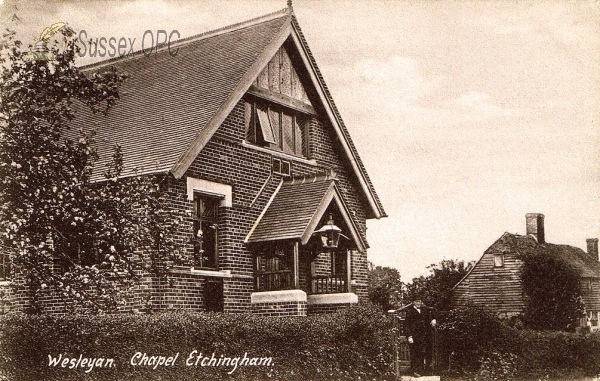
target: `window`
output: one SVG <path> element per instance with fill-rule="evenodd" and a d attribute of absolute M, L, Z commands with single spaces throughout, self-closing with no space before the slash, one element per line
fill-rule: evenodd
<path fill-rule="evenodd" d="M 600 312 L 598 311 L 587 311 L 587 319 L 586 319 L 589 326 L 594 327 L 598 327 L 598 316 Z"/>
<path fill-rule="evenodd" d="M 331 251 L 331 263 L 332 275 L 345 275 L 347 271 L 347 252 L 341 252 Z"/>
<path fill-rule="evenodd" d="M 85 266 L 92 266 L 102 262 L 98 245 L 93 236 L 88 239 L 84 239 L 82 232 L 74 229 L 70 229 L 67 227 L 47 240 L 46 244 L 54 250 L 57 255 L 54 259 L 54 271 L 61 274 L 73 270 L 73 267 L 78 265 Z M 109 244 L 103 245 L 104 252 L 109 252 Z"/>
<path fill-rule="evenodd" d="M 10 261 L 9 254 L 5 253 L 0 253 L 0 281 L 8 280 L 10 276 Z"/>
<path fill-rule="evenodd" d="M 272 161 L 272 172 L 288 176 L 292 175 L 291 174 L 291 163 L 288 161 L 282 160 L 277 158 L 273 158 Z"/>
<path fill-rule="evenodd" d="M 283 244 L 274 245 L 265 250 L 262 254 L 257 256 L 256 261 L 256 289 L 259 291 L 264 291 L 283 290 L 292 288 L 292 267 L 291 254 L 289 251 L 289 247 Z"/>
<path fill-rule="evenodd" d="M 593 293 L 592 292 L 592 280 L 590 279 L 583 279 L 579 282 L 581 283 L 581 287 L 582 293 L 587 294 L 585 295 Z"/>
<path fill-rule="evenodd" d="M 194 193 L 194 255 L 195 263 L 201 268 L 207 268 L 216 269 L 218 266 L 218 207 L 220 202 L 219 198 L 207 196 L 202 194 Z"/>
<path fill-rule="evenodd" d="M 282 107 L 253 102 L 246 102 L 246 110 L 245 115 L 247 132 L 246 133 L 246 140 L 252 143 L 297 156 L 307 156 L 306 142 L 305 135 L 307 130 L 308 118 L 300 113 L 286 109 Z"/>
<path fill-rule="evenodd" d="M 504 265 L 504 255 L 502 254 L 494 254 L 494 267 L 503 267 Z"/>

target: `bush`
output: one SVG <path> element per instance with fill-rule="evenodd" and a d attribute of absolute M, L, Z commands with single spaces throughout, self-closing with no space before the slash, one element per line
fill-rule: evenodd
<path fill-rule="evenodd" d="M 526 369 L 529 377 L 560 377 L 569 373 L 573 379 L 581 378 L 574 375 L 595 376 L 600 375 L 600 334 L 589 334 L 585 335 L 573 333 L 548 331 L 540 332 L 526 330 L 521 332 L 520 339 L 521 343 L 519 355 L 522 362 L 527 365 Z"/>
<path fill-rule="evenodd" d="M 461 379 L 469 378 L 476 380 L 509 380 L 513 379 L 524 380 L 536 380 L 549 378 L 576 379 L 600 375 L 600 334 L 584 334 L 550 331 L 518 330 L 502 322 L 493 316 L 480 309 L 463 309 L 453 311 L 441 319 L 440 326 L 442 353 L 449 358 L 451 370 L 461 375 Z"/>
<path fill-rule="evenodd" d="M 264 317 L 246 314 L 175 312 L 150 315 L 110 315 L 30 316 L 13 314 L 0 317 L 0 380 L 127 380 L 236 379 L 246 380 L 263 379 L 307 380 L 320 379 L 345 380 L 393 379 L 392 367 L 393 349 L 387 319 L 374 307 L 361 305 L 333 314 L 286 318 Z M 272 358 L 272 366 L 239 366 L 232 372 L 234 366 L 185 366 L 186 360 L 193 349 L 209 357 L 214 353 L 217 359 L 222 355 L 230 357 L 240 356 Z M 86 374 L 83 368 L 71 369 L 48 365 L 50 355 L 57 357 L 61 355 L 78 359 L 80 354 L 88 358 L 114 358 L 115 368 L 96 368 Z M 132 366 L 129 361 L 136 352 L 145 353 L 149 356 L 179 356 L 174 366 Z"/>
<path fill-rule="evenodd" d="M 557 257 L 550 247 L 546 252 L 523 256 L 524 262 L 521 275 L 523 288 L 527 301 L 524 316 L 526 326 L 533 329 L 544 330 L 544 329 L 574 331 L 578 321 L 584 314 L 584 307 L 581 297 L 580 275 L 573 265 L 566 262 L 561 257 Z M 552 283 L 552 287 L 547 286 Z"/>
<path fill-rule="evenodd" d="M 465 308 L 450 311 L 449 314 L 442 318 L 440 323 L 439 330 L 441 338 L 441 344 L 446 355 L 451 356 L 450 365 L 457 369 L 468 371 L 475 371 L 481 364 L 481 359 L 494 348 L 494 341 L 502 337 L 502 331 L 508 327 L 503 326 L 499 319 L 487 313 L 485 310 L 477 308 Z"/>
<path fill-rule="evenodd" d="M 517 356 L 511 353 L 503 354 L 495 352 L 491 352 L 483 359 L 480 368 L 477 372 L 475 380 L 478 381 L 514 380 L 517 373 Z"/>

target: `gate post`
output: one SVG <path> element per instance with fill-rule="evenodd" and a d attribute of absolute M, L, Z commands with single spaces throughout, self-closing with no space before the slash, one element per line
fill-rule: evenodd
<path fill-rule="evenodd" d="M 405 329 L 404 325 L 406 317 L 406 311 L 402 309 L 398 310 L 389 310 L 388 313 L 392 319 L 392 326 L 394 345 L 394 365 L 395 375 L 397 380 L 401 380 L 401 374 L 407 372 L 410 368 L 410 354 L 408 340 L 405 333 Z"/>

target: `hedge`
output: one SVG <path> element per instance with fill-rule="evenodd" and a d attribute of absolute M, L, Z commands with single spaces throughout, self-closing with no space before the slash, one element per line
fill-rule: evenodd
<path fill-rule="evenodd" d="M 393 345 L 389 335 L 388 319 L 371 306 L 357 306 L 337 313 L 302 317 L 264 317 L 246 314 L 176 312 L 156 314 L 76 315 L 63 316 L 10 314 L 0 317 L 0 380 L 139 380 L 226 379 L 247 380 L 264 379 L 287 380 L 393 380 Z M 192 352 L 207 357 L 195 364 L 197 356 L 192 356 L 191 365 L 185 365 Z M 144 353 L 148 359 L 145 365 L 140 365 Z M 83 358 L 96 359 L 90 364 L 84 363 Z M 50 357 L 55 361 L 53 366 L 49 365 Z"/>
<path fill-rule="evenodd" d="M 513 327 L 480 309 L 472 308 L 451 312 L 440 325 L 445 355 L 451 357 L 450 366 L 453 375 L 460 375 L 460 379 L 489 380 L 522 380 L 561 379 L 572 380 L 600 376 L 600 334 L 526 330 Z"/>

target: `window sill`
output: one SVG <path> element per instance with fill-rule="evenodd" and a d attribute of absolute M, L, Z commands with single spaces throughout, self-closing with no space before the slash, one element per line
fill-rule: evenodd
<path fill-rule="evenodd" d="M 13 283 L 9 280 L 0 280 L 0 287 L 3 286 L 9 286 Z"/>
<path fill-rule="evenodd" d="M 287 160 L 291 160 L 311 165 L 317 165 L 316 160 L 312 159 L 308 159 L 279 151 L 274 150 L 267 148 L 261 147 L 243 140 L 242 145 L 243 147 L 252 149 L 273 155 Z"/>
<path fill-rule="evenodd" d="M 226 278 L 231 278 L 232 276 L 231 271 L 229 270 L 212 270 L 196 269 L 192 266 L 189 271 L 193 274 L 208 276 Z"/>
<path fill-rule="evenodd" d="M 174 266 L 172 270 L 175 273 L 190 273 L 196 275 L 206 276 L 210 277 L 231 278 L 233 277 L 230 270 L 216 270 L 200 269 L 196 269 L 192 266 L 193 267 L 178 266 Z"/>

